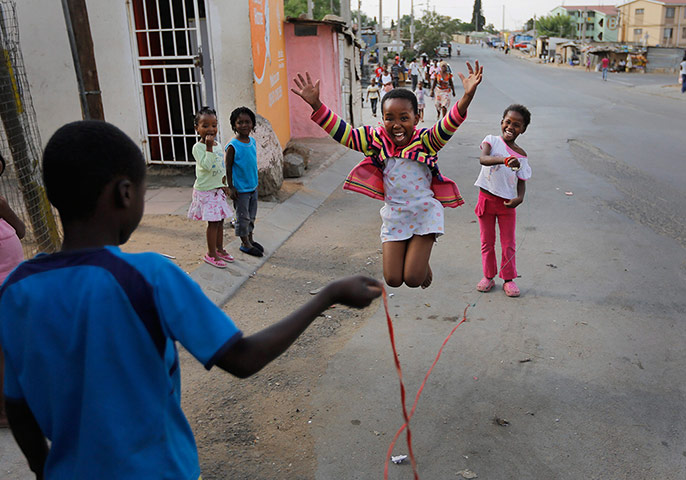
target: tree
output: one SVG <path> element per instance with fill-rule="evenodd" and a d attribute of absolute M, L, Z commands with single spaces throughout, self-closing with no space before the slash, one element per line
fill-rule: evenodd
<path fill-rule="evenodd" d="M 555 36 L 566 38 L 574 36 L 575 32 L 575 23 L 573 18 L 568 15 L 548 15 L 536 20 L 536 27 L 537 31 L 540 35 Z"/>
<path fill-rule="evenodd" d="M 340 15 L 340 0 L 313 0 L 313 18 L 320 21 L 325 15 L 330 14 Z M 286 17 L 298 17 L 302 14 L 307 14 L 307 0 L 284 0 L 284 12 Z"/>
<path fill-rule="evenodd" d="M 360 18 L 361 24 L 363 27 L 368 26 L 373 26 L 377 24 L 376 18 L 367 16 L 365 13 L 360 11 Z M 357 22 L 357 18 L 358 12 L 357 10 L 353 11 L 352 12 L 352 16 L 353 22 Z"/>
<path fill-rule="evenodd" d="M 534 29 L 535 25 L 535 22 L 533 18 L 531 18 L 526 22 L 525 27 L 525 31 L 529 31 Z"/>
<path fill-rule="evenodd" d="M 485 17 L 483 17 L 481 0 L 475 0 L 473 10 L 472 19 L 471 23 L 475 26 L 475 31 L 482 31 L 485 25 Z"/>

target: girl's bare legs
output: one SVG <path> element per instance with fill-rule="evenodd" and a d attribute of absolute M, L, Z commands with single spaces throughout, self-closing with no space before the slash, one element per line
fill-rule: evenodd
<path fill-rule="evenodd" d="M 208 247 L 208 255 L 216 259 L 216 260 L 220 260 L 217 255 L 218 239 L 218 235 L 224 234 L 221 228 L 223 221 L 215 221 L 213 222 L 208 222 L 208 226 L 207 228 L 206 235 Z"/>
<path fill-rule="evenodd" d="M 222 220 L 216 223 L 218 223 L 219 224 L 217 229 L 216 236 L 216 251 L 224 254 L 227 252 L 224 250 L 223 243 L 223 235 L 224 237 L 223 227 L 224 221 Z"/>
<path fill-rule="evenodd" d="M 388 286 L 397 287 L 405 283 L 408 287 L 415 288 L 420 286 L 426 289 L 432 282 L 432 273 L 429 262 L 431 252 L 435 238 L 434 234 L 427 235 L 415 235 L 407 241 L 390 241 L 382 243 L 384 277 Z"/>

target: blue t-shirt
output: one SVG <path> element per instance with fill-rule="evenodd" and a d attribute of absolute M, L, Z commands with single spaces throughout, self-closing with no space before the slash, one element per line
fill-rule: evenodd
<path fill-rule="evenodd" d="M 254 191 L 258 185 L 258 178 L 256 140 L 250 136 L 250 143 L 244 143 L 236 138 L 233 139 L 227 144 L 226 149 L 232 145 L 234 149 L 234 161 L 232 171 L 232 177 L 233 185 L 238 193 L 245 193 Z"/>
<path fill-rule="evenodd" d="M 197 480 L 200 471 L 194 437 L 180 406 L 180 374 L 175 340 L 179 342 L 208 369 L 243 335 L 229 318 L 205 296 L 198 285 L 170 261 L 155 253 L 127 254 L 115 246 L 38 256 L 21 264 L 8 278 L 0 291 L 0 340 L 5 356 L 5 394 L 8 400 L 26 401 L 42 431 L 52 442 L 45 469 L 46 479 L 94 478 L 103 479 L 156 478 Z"/>

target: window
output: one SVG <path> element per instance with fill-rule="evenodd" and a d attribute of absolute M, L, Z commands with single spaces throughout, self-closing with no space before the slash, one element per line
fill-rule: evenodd
<path fill-rule="evenodd" d="M 633 32 L 635 33 L 633 34 L 639 36 L 642 35 L 642 29 L 640 28 L 635 28 Z"/>
<path fill-rule="evenodd" d="M 663 38 L 666 39 L 670 39 L 672 38 L 673 28 L 665 28 Z"/>
<path fill-rule="evenodd" d="M 666 8 L 666 18 L 674 18 L 675 16 L 675 7 L 670 7 Z"/>
<path fill-rule="evenodd" d="M 644 9 L 642 8 L 638 8 L 635 10 L 635 14 L 638 15 L 643 15 L 644 13 Z"/>
<path fill-rule="evenodd" d="M 682 38 L 686 38 L 686 27 L 684 27 L 682 31 Z"/>

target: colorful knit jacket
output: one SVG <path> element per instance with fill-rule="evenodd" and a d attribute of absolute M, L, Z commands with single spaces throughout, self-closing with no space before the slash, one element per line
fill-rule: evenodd
<path fill-rule="evenodd" d="M 349 148 L 363 153 L 367 157 L 347 175 L 343 188 L 363 194 L 384 201 L 383 173 L 384 163 L 387 158 L 404 158 L 414 160 L 427 165 L 432 173 L 431 188 L 435 197 L 445 207 L 456 208 L 464 203 L 456 183 L 440 174 L 437 163 L 437 153 L 448 141 L 466 117 L 460 116 L 456 102 L 446 116 L 430 128 L 416 129 L 411 141 L 402 148 L 395 145 L 384 127 L 365 126 L 354 129 L 323 104 L 310 118 L 318 124 L 335 140 Z"/>

